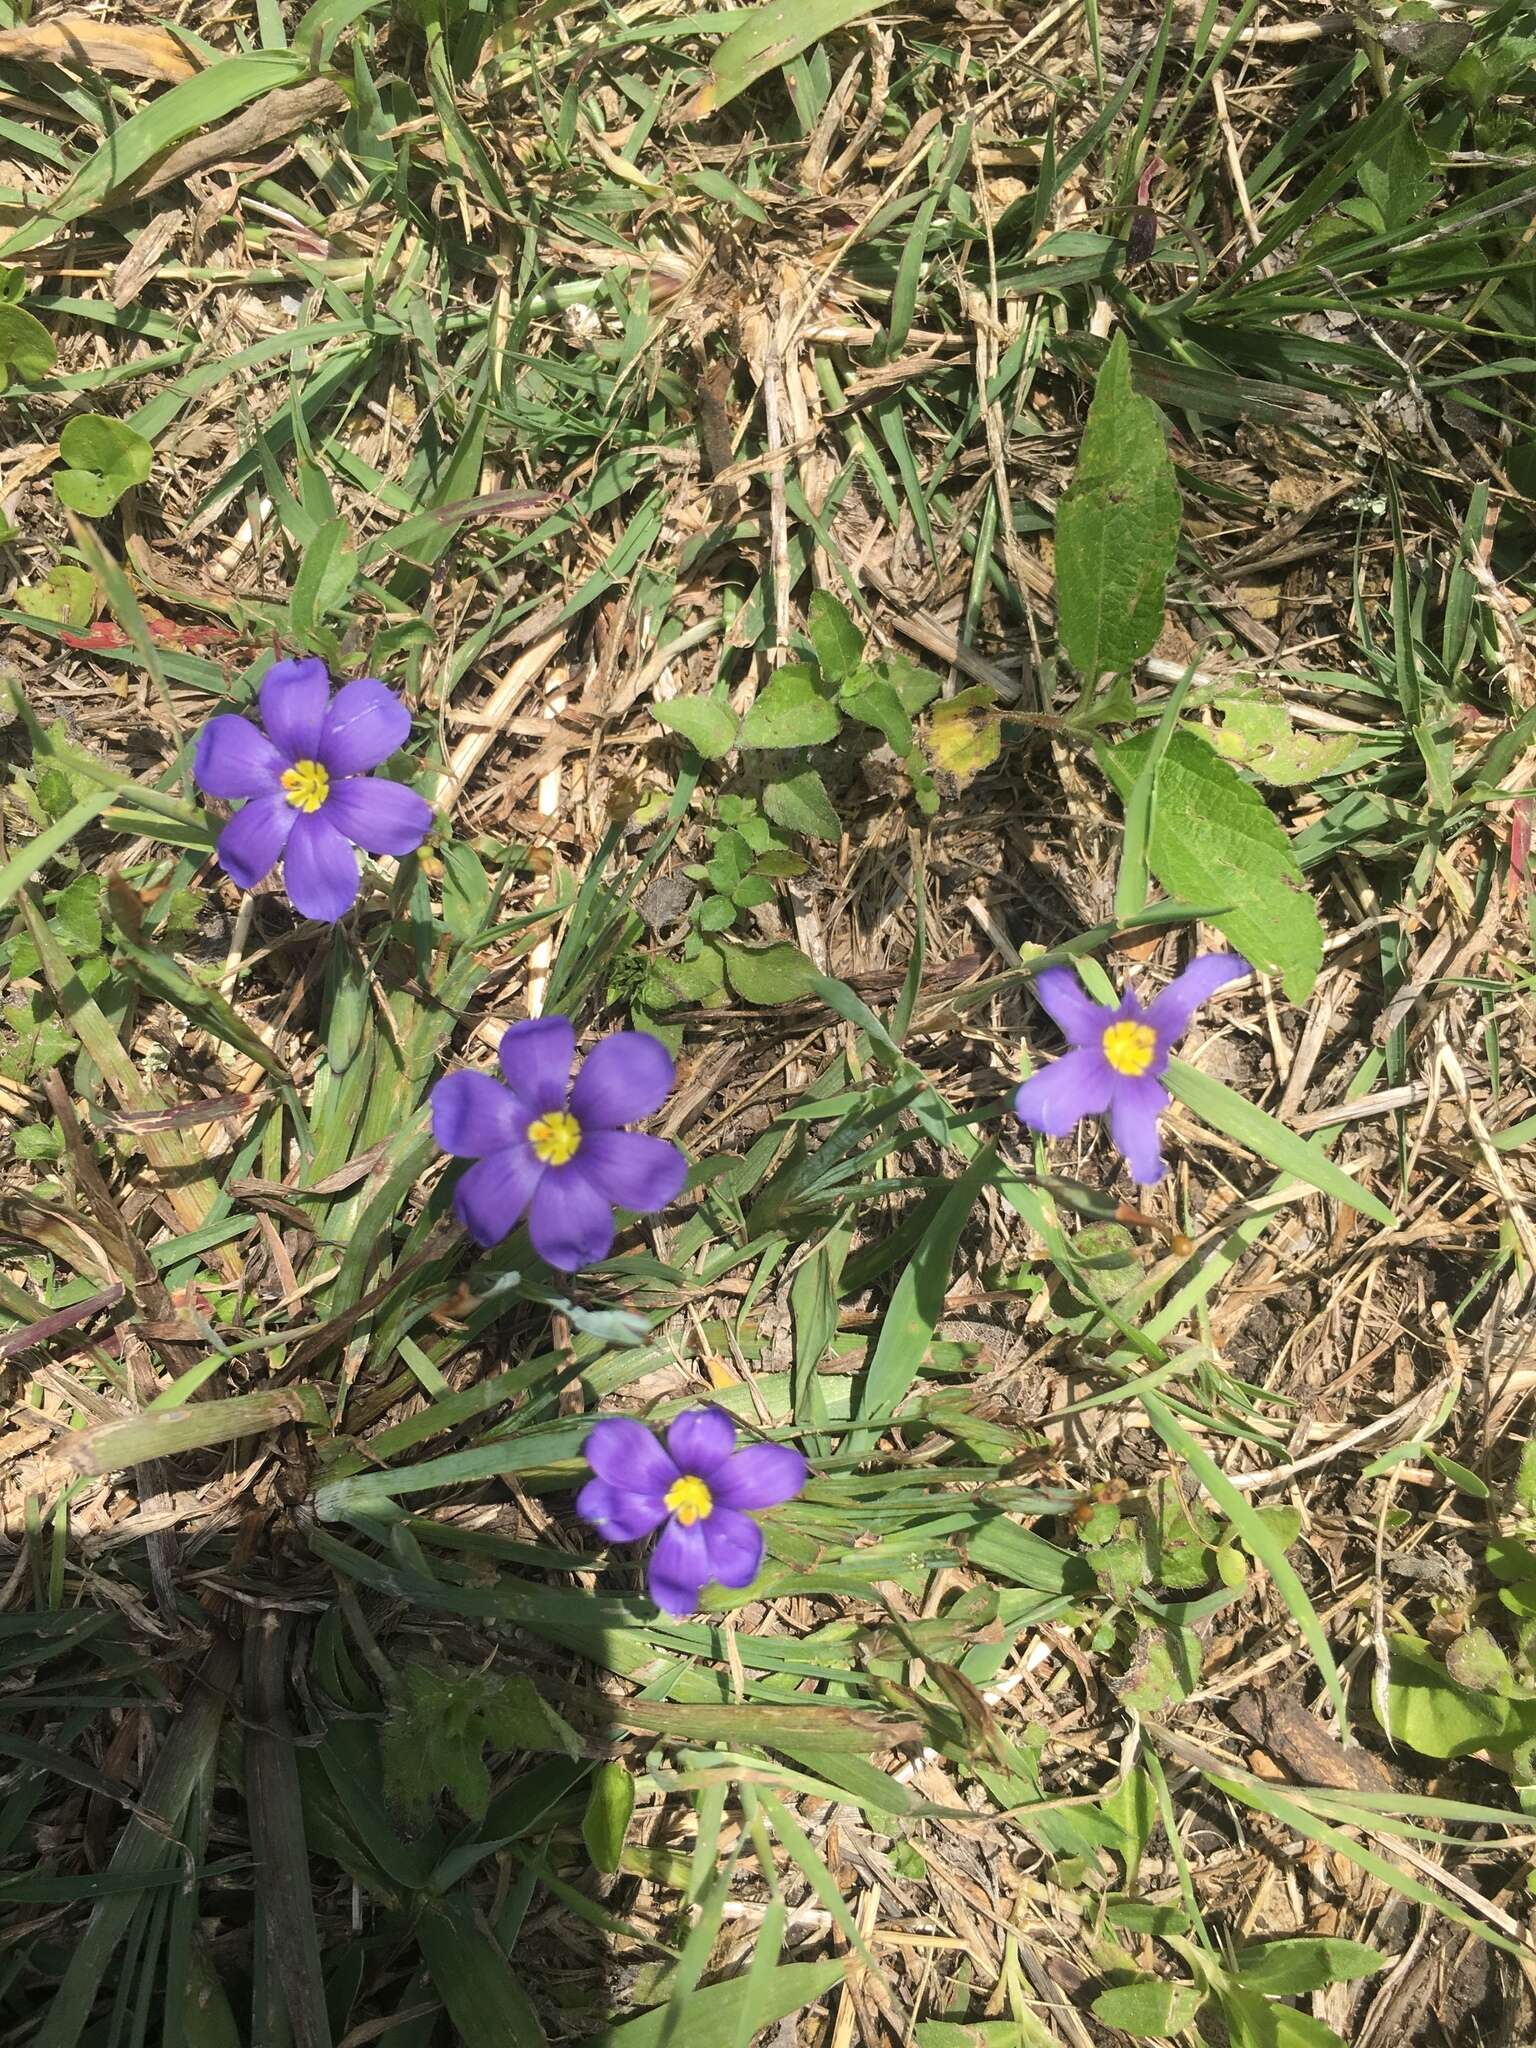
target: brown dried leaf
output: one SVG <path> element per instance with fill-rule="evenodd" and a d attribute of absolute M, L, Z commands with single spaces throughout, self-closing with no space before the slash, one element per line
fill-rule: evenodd
<path fill-rule="evenodd" d="M 202 67 L 174 36 L 164 29 L 139 27 L 80 15 L 66 15 L 46 22 L 0 31 L 0 64 L 9 59 L 19 63 L 52 64 L 65 68 L 112 72 L 175 83 L 192 77 Z"/>

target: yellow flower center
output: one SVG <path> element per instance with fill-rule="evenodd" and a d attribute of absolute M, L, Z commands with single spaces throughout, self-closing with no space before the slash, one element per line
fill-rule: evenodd
<path fill-rule="evenodd" d="M 567 1112 L 553 1111 L 531 1123 L 527 1129 L 527 1136 L 537 1158 L 546 1165 L 563 1166 L 578 1152 L 582 1137 L 581 1128 L 576 1118 Z"/>
<path fill-rule="evenodd" d="M 704 1480 L 694 1475 L 684 1475 L 677 1480 L 664 1497 L 664 1506 L 686 1527 L 709 1517 L 713 1508 L 712 1494 Z"/>
<path fill-rule="evenodd" d="M 305 813 L 314 813 L 322 807 L 330 794 L 330 777 L 323 764 L 314 759 L 303 759 L 296 762 L 281 775 L 281 782 L 289 806 Z"/>
<path fill-rule="evenodd" d="M 1146 1073 L 1155 1058 L 1157 1046 L 1155 1030 L 1148 1025 L 1127 1019 L 1115 1022 L 1105 1029 L 1102 1041 L 1102 1050 L 1109 1064 L 1117 1073 L 1130 1077 L 1138 1077 Z"/>

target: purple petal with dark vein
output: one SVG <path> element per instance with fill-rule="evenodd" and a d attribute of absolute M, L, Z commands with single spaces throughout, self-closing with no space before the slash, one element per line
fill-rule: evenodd
<path fill-rule="evenodd" d="M 542 1177 L 530 1207 L 529 1228 L 533 1248 L 546 1263 L 557 1270 L 569 1273 L 606 1258 L 615 1236 L 613 1209 L 591 1183 L 568 1168 L 548 1167 Z"/>
<path fill-rule="evenodd" d="M 1014 1111 L 1025 1124 L 1046 1135 L 1063 1136 L 1085 1117 L 1100 1114 L 1107 1108 L 1116 1077 L 1099 1047 L 1080 1047 L 1069 1052 L 1021 1085 L 1014 1097 Z"/>
<path fill-rule="evenodd" d="M 553 1015 L 512 1025 L 502 1037 L 499 1050 L 500 1064 L 509 1084 L 534 1118 L 564 1107 L 575 1046 L 574 1029 L 568 1017 Z"/>
<path fill-rule="evenodd" d="M 371 853 L 404 856 L 418 849 L 432 826 L 432 808 L 415 792 L 382 776 L 359 776 L 334 782 L 319 814 L 353 843 Z"/>
<path fill-rule="evenodd" d="M 681 1190 L 687 1178 L 688 1162 L 679 1149 L 668 1141 L 643 1134 L 605 1129 L 590 1131 L 583 1125 L 582 1142 L 572 1164 L 612 1206 L 648 1215 L 665 1207 Z"/>
<path fill-rule="evenodd" d="M 703 1522 L 686 1527 L 674 1519 L 667 1524 L 649 1558 L 648 1587 L 652 1599 L 663 1612 L 675 1616 L 686 1616 L 696 1611 L 704 1584 L 713 1576 L 714 1569 L 705 1545 Z"/>
<path fill-rule="evenodd" d="M 667 1510 L 662 1497 L 632 1491 L 602 1479 L 592 1479 L 579 1491 L 575 1503 L 576 1513 L 609 1542 L 634 1542 L 645 1538 L 666 1518 Z"/>
<path fill-rule="evenodd" d="M 750 1584 L 760 1568 L 765 1545 L 763 1532 L 749 1517 L 729 1508 L 718 1508 L 701 1524 L 712 1577 L 728 1588 L 739 1589 Z"/>
<path fill-rule="evenodd" d="M 359 892 L 359 865 L 353 846 L 328 822 L 322 812 L 296 814 L 284 854 L 284 883 L 293 906 L 304 916 L 333 924 L 351 908 Z"/>
<path fill-rule="evenodd" d="M 488 1249 L 500 1243 L 519 1224 L 546 1169 L 525 1143 L 500 1149 L 479 1159 L 464 1172 L 453 1190 L 453 1213 L 479 1245 Z"/>
<path fill-rule="evenodd" d="M 684 1411 L 673 1421 L 667 1432 L 667 1450 L 680 1471 L 703 1477 L 713 1487 L 715 1469 L 731 1457 L 736 1441 L 736 1427 L 724 1412 L 714 1406 Z"/>
<path fill-rule="evenodd" d="M 1115 1013 L 1089 998 L 1072 970 L 1064 966 L 1045 970 L 1035 977 L 1033 985 L 1035 996 L 1072 1045 L 1098 1044 L 1106 1027 L 1113 1021 Z"/>
<path fill-rule="evenodd" d="M 269 794 L 280 789 L 280 778 L 286 764 L 275 746 L 251 721 L 230 713 L 212 717 L 201 730 L 194 753 L 193 772 L 197 786 L 210 796 L 226 800 L 237 800 Z"/>
<path fill-rule="evenodd" d="M 733 1509 L 764 1509 L 783 1504 L 800 1493 L 808 1475 L 807 1462 L 799 1451 L 787 1445 L 753 1443 L 736 1452 L 726 1465 L 711 1475 L 710 1484 L 715 1503 Z"/>
<path fill-rule="evenodd" d="M 280 661 L 267 670 L 261 681 L 259 696 L 262 720 L 268 734 L 288 763 L 317 758 L 329 696 L 329 682 L 325 664 L 316 658 Z"/>
<path fill-rule="evenodd" d="M 1110 1109 L 1110 1126 L 1113 1143 L 1125 1158 L 1133 1179 L 1140 1185 L 1152 1185 L 1161 1179 L 1166 1169 L 1159 1143 L 1158 1118 L 1171 1099 L 1161 1084 L 1151 1077 L 1117 1077 Z"/>
<path fill-rule="evenodd" d="M 282 854 L 299 814 L 288 803 L 282 793 L 254 798 L 232 817 L 222 831 L 217 844 L 217 858 L 234 881 L 243 889 L 253 889 L 271 870 Z"/>
<path fill-rule="evenodd" d="M 438 1081 L 429 1095 L 434 1140 L 442 1150 L 454 1156 L 476 1158 L 525 1141 L 528 1117 L 511 1092 L 487 1073 L 467 1070 L 447 1075 Z"/>
<path fill-rule="evenodd" d="M 343 684 L 325 715 L 317 756 L 333 777 L 352 777 L 377 768 L 404 744 L 410 735 L 411 715 L 401 698 L 376 679 L 364 678 Z"/>
<path fill-rule="evenodd" d="M 643 1493 L 664 1496 L 679 1477 L 678 1469 L 651 1429 L 632 1417 L 608 1417 L 597 1422 L 582 1445 L 582 1453 L 596 1474 L 616 1486 L 632 1487 Z"/>
<path fill-rule="evenodd" d="M 1195 1010 L 1222 986 L 1251 972 L 1250 964 L 1235 952 L 1200 954 L 1147 1006 L 1145 1017 L 1157 1034 L 1160 1047 L 1166 1048 L 1178 1040 L 1188 1028 Z"/>
<path fill-rule="evenodd" d="M 570 1109 L 584 1129 L 619 1127 L 646 1118 L 662 1105 L 675 1081 L 675 1065 L 665 1046 L 651 1034 L 642 1032 L 618 1032 L 601 1041 L 586 1058 L 571 1090 Z"/>

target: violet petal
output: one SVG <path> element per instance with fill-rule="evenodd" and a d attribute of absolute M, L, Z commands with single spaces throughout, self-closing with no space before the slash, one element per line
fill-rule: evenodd
<path fill-rule="evenodd" d="M 259 692 L 262 721 L 266 731 L 288 763 L 317 758 L 329 695 L 329 683 L 325 664 L 317 659 L 282 660 L 268 669 L 262 679 Z"/>
<path fill-rule="evenodd" d="M 1171 1101 L 1166 1090 L 1156 1079 L 1149 1075 L 1140 1077 L 1117 1077 L 1110 1109 L 1110 1125 L 1113 1142 L 1125 1158 L 1133 1179 L 1140 1185 L 1152 1185 L 1161 1179 L 1166 1169 L 1159 1143 L 1158 1118 Z"/>
<path fill-rule="evenodd" d="M 600 1478 L 589 1480 L 578 1493 L 575 1503 L 576 1513 L 609 1542 L 635 1542 L 647 1537 L 666 1518 L 667 1510 L 662 1496 L 633 1491 Z"/>
<path fill-rule="evenodd" d="M 644 1134 L 608 1129 L 588 1131 L 584 1125 L 581 1142 L 572 1164 L 612 1206 L 641 1214 L 651 1214 L 666 1207 L 682 1189 L 688 1175 L 688 1162 L 679 1149 L 668 1141 Z"/>
<path fill-rule="evenodd" d="M 595 1046 L 584 1062 L 571 1090 L 570 1109 L 584 1129 L 614 1128 L 645 1119 L 663 1104 L 675 1081 L 675 1066 L 664 1044 L 649 1033 L 628 1031 L 612 1034 Z"/>
<path fill-rule="evenodd" d="M 717 1508 L 702 1523 L 710 1576 L 724 1586 L 734 1589 L 746 1587 L 759 1572 L 765 1547 L 763 1532 L 749 1517 L 730 1508 Z"/>
<path fill-rule="evenodd" d="M 686 1411 L 674 1419 L 667 1432 L 667 1450 L 681 1472 L 699 1475 L 713 1487 L 715 1469 L 729 1459 L 736 1443 L 736 1427 L 722 1410 L 711 1406 Z"/>
<path fill-rule="evenodd" d="M 303 916 L 334 923 L 350 909 L 358 896 L 360 881 L 359 865 L 354 848 L 320 812 L 297 813 L 289 834 L 284 859 L 284 883 L 293 906 Z"/>
<path fill-rule="evenodd" d="M 1200 954 L 1147 1006 L 1145 1017 L 1157 1034 L 1160 1047 L 1166 1048 L 1179 1039 L 1189 1027 L 1194 1011 L 1222 986 L 1252 971 L 1248 962 L 1234 952 Z"/>
<path fill-rule="evenodd" d="M 256 797 L 242 807 L 223 828 L 217 844 L 217 857 L 228 874 L 242 889 L 253 889 L 271 870 L 281 856 L 298 815 L 280 791 L 274 794 Z"/>
<path fill-rule="evenodd" d="M 1107 1108 L 1117 1078 L 1098 1046 L 1075 1048 L 1023 1083 L 1014 1096 L 1014 1111 L 1024 1123 L 1045 1135 L 1065 1136 L 1085 1117 L 1100 1114 Z"/>
<path fill-rule="evenodd" d="M 534 1118 L 564 1107 L 575 1044 L 574 1029 L 568 1017 L 553 1015 L 515 1024 L 504 1033 L 499 1048 L 500 1065 L 510 1086 Z"/>
<path fill-rule="evenodd" d="M 432 809 L 418 793 L 383 777 L 359 775 L 333 782 L 320 814 L 354 844 L 371 853 L 404 856 L 417 850 L 432 826 Z"/>
<path fill-rule="evenodd" d="M 1033 989 L 1036 998 L 1073 1046 L 1100 1043 L 1104 1030 L 1113 1019 L 1114 1012 L 1095 1002 L 1084 991 L 1074 972 L 1066 967 L 1054 967 L 1043 971 L 1034 978 Z"/>
<path fill-rule="evenodd" d="M 280 778 L 286 764 L 276 747 L 250 720 L 230 713 L 211 717 L 200 732 L 194 755 L 193 774 L 197 785 L 206 794 L 223 800 L 238 800 L 270 794 L 280 789 Z"/>
<path fill-rule="evenodd" d="M 616 1231 L 612 1207 L 585 1178 L 570 1169 L 550 1166 L 545 1170 L 530 1205 L 529 1230 L 534 1250 L 552 1268 L 569 1273 L 607 1258 Z"/>
<path fill-rule="evenodd" d="M 472 1164 L 459 1179 L 453 1191 L 453 1207 L 456 1217 L 480 1246 L 489 1249 L 500 1243 L 519 1224 L 546 1170 L 524 1142 L 492 1151 Z"/>
<path fill-rule="evenodd" d="M 804 1456 L 790 1446 L 755 1442 L 740 1449 L 709 1478 L 715 1503 L 731 1509 L 764 1509 L 780 1505 L 796 1496 L 805 1484 L 808 1470 Z"/>
<path fill-rule="evenodd" d="M 582 1453 L 596 1474 L 610 1483 L 664 1496 L 679 1477 L 678 1468 L 651 1430 L 633 1417 L 608 1417 L 597 1422 L 583 1444 Z"/>
<path fill-rule="evenodd" d="M 687 1528 L 674 1519 L 667 1524 L 649 1557 L 648 1586 L 651 1598 L 662 1611 L 673 1616 L 687 1616 L 695 1611 L 704 1585 L 714 1573 L 704 1538 L 705 1523 L 697 1522 Z"/>
<path fill-rule="evenodd" d="M 439 1148 L 453 1156 L 475 1158 L 525 1141 L 528 1117 L 511 1092 L 487 1073 L 466 1069 L 443 1077 L 435 1084 L 430 1096 L 433 1137 Z"/>
<path fill-rule="evenodd" d="M 411 715 L 401 698 L 379 681 L 366 677 L 341 686 L 325 715 L 316 755 L 333 777 L 353 777 L 377 768 L 404 744 L 410 735 Z"/>

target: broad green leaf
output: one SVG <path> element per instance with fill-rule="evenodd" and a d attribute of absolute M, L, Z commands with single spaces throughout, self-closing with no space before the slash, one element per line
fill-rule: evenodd
<path fill-rule="evenodd" d="M 1279 975 L 1289 998 L 1302 1003 L 1310 992 L 1322 960 L 1323 933 L 1319 917 L 1285 832 L 1258 794 L 1194 732 L 1181 730 L 1172 735 L 1157 773 L 1147 851 L 1148 865 L 1166 890 L 1183 901 L 1221 906 L 1207 918 L 1254 967 Z M 1143 736 L 1099 750 L 1100 760 L 1123 802 L 1128 800 L 1152 738 Z"/>
<path fill-rule="evenodd" d="M 1105 673 L 1121 674 L 1153 649 L 1163 624 L 1165 582 L 1176 555 L 1181 504 L 1158 407 L 1133 389 L 1129 348 L 1123 333 L 1117 333 L 1099 372 L 1072 481 L 1060 501 L 1056 520 L 1055 561 L 1061 642 L 1073 664 L 1091 687 Z"/>
<path fill-rule="evenodd" d="M 786 941 L 755 948 L 723 940 L 718 946 L 732 990 L 747 1002 L 770 1006 L 803 998 L 816 988 L 817 971 L 813 963 L 794 945 Z"/>
<path fill-rule="evenodd" d="M 501 1948 L 467 1897 L 454 1893 L 425 1907 L 417 1918 L 414 1931 L 435 1990 L 444 2007 L 455 2039 L 466 2048 L 546 2048 L 547 2038 L 531 2000 L 513 1972 Z"/>
<path fill-rule="evenodd" d="M 1332 1199 L 1344 1202 L 1389 1228 L 1395 1223 L 1392 1213 L 1376 1195 L 1363 1188 L 1337 1165 L 1317 1141 L 1302 1137 L 1221 1082 L 1176 1057 L 1170 1061 L 1162 1079 L 1171 1093 L 1205 1122 L 1245 1146 L 1276 1169 L 1296 1176 Z"/>
<path fill-rule="evenodd" d="M 875 0 L 772 0 L 748 11 L 746 23 L 724 39 L 714 53 L 704 79 L 688 108 L 688 118 L 697 122 L 718 111 L 760 79 L 786 65 L 808 47 L 839 28 L 877 11 Z"/>
<path fill-rule="evenodd" d="M 348 599 L 359 573 L 356 552 L 347 545 L 349 529 L 346 520 L 338 516 L 323 522 L 303 552 L 292 592 L 290 612 L 294 634 L 302 640 Z"/>
<path fill-rule="evenodd" d="M 1290 787 L 1307 785 L 1347 766 L 1357 747 L 1350 735 L 1319 737 L 1295 729 L 1284 704 L 1255 693 L 1241 692 L 1215 700 L 1224 722 L 1210 737 L 1219 755 L 1274 785 Z"/>
<path fill-rule="evenodd" d="M 21 383 L 33 383 L 46 376 L 56 360 L 56 347 L 49 332 L 34 316 L 17 304 L 0 304 L 0 382 L 7 381 L 12 373 Z"/>
<path fill-rule="evenodd" d="M 443 868 L 442 902 L 444 921 L 455 938 L 466 941 L 477 935 L 484 926 L 492 902 L 492 885 L 479 856 L 465 841 L 453 840 L 442 850 Z"/>
<path fill-rule="evenodd" d="M 62 503 L 88 517 L 100 517 L 111 510 L 126 490 L 148 478 L 152 464 L 151 444 L 131 428 L 108 416 L 89 413 L 75 416 L 65 425 L 59 440 L 60 455 L 69 467 L 54 472 L 54 488 Z"/>
<path fill-rule="evenodd" d="M 826 590 L 817 590 L 810 598 L 807 610 L 807 628 L 822 675 L 827 681 L 840 684 L 851 676 L 862 660 L 865 636 L 843 603 Z"/>
<path fill-rule="evenodd" d="M 738 721 L 729 705 L 717 699 L 701 697 L 680 697 L 651 707 L 656 722 L 665 728 L 678 733 L 705 760 L 719 759 L 728 754 L 737 739 Z"/>
<path fill-rule="evenodd" d="M 1471 1627 L 1448 1645 L 1445 1654 L 1446 1673 L 1454 1684 L 1466 1691 L 1489 1693 L 1503 1693 L 1509 1690 L 1514 1679 L 1507 1655 L 1487 1627 Z"/>
<path fill-rule="evenodd" d="M 802 748 L 821 744 L 835 737 L 841 725 L 837 708 L 821 693 L 813 670 L 807 664 L 790 664 L 775 673 L 746 714 L 737 742 L 743 749 Z"/>
<path fill-rule="evenodd" d="M 977 684 L 934 706 L 927 729 L 928 751 L 935 767 L 953 775 L 964 784 L 997 760 L 1001 749 L 1001 718 L 992 691 L 984 685 Z"/>
<path fill-rule="evenodd" d="M 1143 1629 L 1135 1645 L 1130 1679 L 1120 1688 L 1120 1697 L 1140 1714 L 1160 1717 L 1189 1696 L 1200 1679 L 1201 1641 L 1192 1629 Z"/>
<path fill-rule="evenodd" d="M 1224 1984 L 1219 1993 L 1223 2015 L 1227 2023 L 1230 2048 L 1347 2048 L 1347 2044 L 1327 2025 L 1291 2007 L 1275 2004 L 1246 1990 Z"/>
<path fill-rule="evenodd" d="M 795 775 L 771 781 L 764 787 L 762 799 L 764 810 L 774 823 L 810 838 L 835 843 L 841 835 L 841 823 L 832 805 L 821 777 L 814 769 L 808 768 Z"/>
<path fill-rule="evenodd" d="M 618 1870 L 629 1823 L 634 1810 L 636 1796 L 633 1776 L 621 1761 L 613 1760 L 599 1765 L 593 1776 L 591 1789 L 582 1824 L 583 1839 L 595 1868 L 607 1876 Z"/>
<path fill-rule="evenodd" d="M 81 874 L 62 891 L 51 907 L 54 926 L 67 950 L 74 957 L 99 952 L 102 943 L 101 882 L 94 874 Z"/>
<path fill-rule="evenodd" d="M 1284 1997 L 1304 1994 L 1334 1983 L 1348 1982 L 1383 1969 L 1388 1959 L 1378 1951 L 1354 1941 L 1327 1937 L 1281 1938 L 1238 1949 L 1233 1959 L 1232 1971 L 1242 1988 L 1256 1993 Z"/>
<path fill-rule="evenodd" d="M 872 670 L 860 670 L 841 690 L 839 700 L 843 708 L 854 718 L 878 731 L 899 757 L 906 757 L 912 746 L 912 727 L 910 718 L 892 686 Z"/>
<path fill-rule="evenodd" d="M 73 564 L 59 564 L 49 571 L 38 584 L 18 586 L 12 602 L 18 611 L 77 630 L 89 626 L 96 601 L 96 585 L 88 570 Z"/>
<path fill-rule="evenodd" d="M 664 2005 L 585 2037 L 578 2048 L 720 2048 L 720 2043 L 746 2023 L 758 2035 L 823 1997 L 841 1981 L 848 1961 L 841 1959 L 829 1962 L 783 1965 L 764 1975 L 755 1971 L 694 1990 L 679 2013 Z"/>
<path fill-rule="evenodd" d="M 1360 186 L 1376 207 L 1385 228 L 1391 233 L 1420 218 L 1433 194 L 1430 154 L 1415 128 L 1412 110 L 1406 103 L 1398 103 L 1367 159 L 1360 161 L 1357 171 Z"/>
<path fill-rule="evenodd" d="M 1091 2010 L 1098 2019 L 1138 2039 L 1164 2039 L 1178 2034 L 1192 2022 L 1204 2001 L 1202 1992 L 1196 1985 L 1168 1981 L 1152 1976 L 1141 1976 L 1128 1983 L 1111 1987 L 1093 2000 Z"/>
<path fill-rule="evenodd" d="M 1387 1708 L 1389 1719 L 1388 1734 L 1427 1756 L 1449 1758 L 1504 1746 L 1509 1722 L 1509 1702 L 1497 1695 L 1463 1689 L 1421 1641 L 1400 1634 L 1392 1638 Z"/>
<path fill-rule="evenodd" d="M 868 1456 L 882 1426 L 894 1416 L 913 1381 L 920 1375 L 945 1303 L 956 1247 L 978 1198 L 996 1170 L 996 1150 L 989 1144 L 978 1152 L 959 1181 L 937 1202 L 922 1238 L 895 1287 L 867 1368 L 857 1412 L 864 1429 L 847 1437 L 845 1448 L 850 1456 Z"/>

